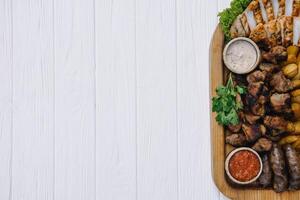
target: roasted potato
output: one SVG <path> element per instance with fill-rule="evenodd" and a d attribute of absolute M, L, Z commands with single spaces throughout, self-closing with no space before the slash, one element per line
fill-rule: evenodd
<path fill-rule="evenodd" d="M 297 63 L 297 56 L 299 51 L 299 47 L 295 46 L 289 46 L 287 49 L 288 57 L 287 62 L 288 64 L 293 63 Z"/>
<path fill-rule="evenodd" d="M 297 65 L 293 63 L 291 64 L 289 64 L 282 68 L 282 70 L 285 76 L 290 79 L 294 78 L 298 73 L 298 65 Z"/>
<path fill-rule="evenodd" d="M 287 136 L 281 139 L 279 143 L 280 145 L 291 144 L 295 142 L 300 139 L 300 136 L 292 135 L 288 135 L 290 136 Z"/>
<path fill-rule="evenodd" d="M 298 103 L 292 103 L 291 107 L 294 114 L 294 116 L 297 120 L 298 119 L 300 118 L 300 104 Z"/>

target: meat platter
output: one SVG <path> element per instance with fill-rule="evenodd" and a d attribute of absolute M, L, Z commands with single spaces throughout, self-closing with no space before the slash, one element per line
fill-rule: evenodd
<path fill-rule="evenodd" d="M 219 190 L 231 199 L 300 199 L 300 52 L 300 1 L 296 0 L 233 0 L 230 7 L 219 14 L 220 18 L 220 23 L 215 32 L 210 46 L 211 92 L 212 103 L 211 108 L 212 171 L 214 180 Z"/>

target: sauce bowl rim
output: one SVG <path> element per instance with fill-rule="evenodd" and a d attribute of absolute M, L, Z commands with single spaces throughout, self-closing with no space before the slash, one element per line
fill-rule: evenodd
<path fill-rule="evenodd" d="M 232 72 L 238 74 L 245 74 L 249 73 L 255 69 L 258 65 L 260 63 L 261 57 L 261 53 L 259 48 L 256 43 L 252 40 L 248 38 L 244 37 L 240 37 L 233 39 L 227 43 L 223 51 L 223 60 L 226 67 Z M 244 72 L 239 72 L 239 70 L 237 70 L 233 69 L 231 65 L 228 62 L 226 52 L 227 54 L 228 49 L 230 46 L 231 45 L 237 41 L 241 40 L 239 41 L 245 41 L 251 44 L 254 48 L 256 52 L 256 60 L 255 64 L 246 71 Z"/>
<path fill-rule="evenodd" d="M 263 165 L 262 160 L 258 153 L 254 150 L 248 147 L 240 147 L 230 152 L 226 158 L 225 165 L 225 170 L 228 177 L 234 182 L 241 185 L 246 185 L 254 182 L 259 178 L 261 174 L 263 169 Z M 254 178 L 250 180 L 245 182 L 241 182 L 241 181 L 235 179 L 230 173 L 229 168 L 229 163 L 232 156 L 241 151 L 249 151 L 255 154 L 258 159 L 260 164 L 260 168 L 259 172 Z"/>

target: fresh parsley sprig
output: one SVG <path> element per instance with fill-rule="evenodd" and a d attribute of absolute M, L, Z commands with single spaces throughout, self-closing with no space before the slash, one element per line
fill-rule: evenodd
<path fill-rule="evenodd" d="M 239 119 L 238 112 L 239 110 L 243 109 L 243 105 L 239 102 L 237 100 L 237 95 L 245 94 L 246 92 L 246 88 L 237 85 L 237 86 L 234 85 L 231 74 L 230 73 L 226 86 L 219 86 L 216 90 L 217 96 L 212 98 L 212 111 L 217 113 L 216 120 L 220 125 L 236 125 L 239 123 Z"/>

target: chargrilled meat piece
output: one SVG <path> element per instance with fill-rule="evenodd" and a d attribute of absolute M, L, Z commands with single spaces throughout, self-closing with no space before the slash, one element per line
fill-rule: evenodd
<path fill-rule="evenodd" d="M 273 47 L 280 44 L 282 43 L 280 41 L 278 44 L 279 38 L 281 38 L 281 33 L 280 28 L 276 25 L 278 25 L 277 20 L 273 20 L 271 21 L 267 22 L 269 23 L 264 24 L 264 27 L 268 37 L 267 42 L 270 47 Z"/>
<path fill-rule="evenodd" d="M 277 72 L 279 73 L 274 74 L 271 79 L 270 84 L 277 92 L 282 93 L 288 92 L 289 90 L 293 89 L 293 85 L 291 81 L 285 77 L 283 73 L 281 72 Z"/>
<path fill-rule="evenodd" d="M 279 4 L 278 15 L 277 14 L 278 17 L 283 16 L 284 16 L 285 12 L 285 0 L 278 0 Z"/>
<path fill-rule="evenodd" d="M 254 115 L 250 113 L 246 113 L 248 114 L 244 114 L 245 118 L 245 119 L 248 123 L 252 125 L 256 123 L 257 123 L 258 119 L 259 121 L 261 117 L 259 116 Z"/>
<path fill-rule="evenodd" d="M 272 141 L 266 138 L 261 138 L 252 146 L 252 150 L 253 149 L 258 152 L 266 152 L 271 150 L 272 146 Z"/>
<path fill-rule="evenodd" d="M 247 142 L 245 135 L 242 133 L 235 133 L 233 134 L 227 135 L 225 141 L 226 139 L 226 143 L 231 145 L 235 147 L 239 147 L 244 146 L 248 143 Z"/>
<path fill-rule="evenodd" d="M 227 127 L 229 130 L 230 131 L 234 133 L 236 133 L 240 131 L 242 127 L 242 123 L 240 123 L 236 125 L 228 125 Z"/>
<path fill-rule="evenodd" d="M 246 34 L 246 36 L 249 36 L 250 32 L 250 28 L 248 23 L 247 18 L 244 12 L 240 17 L 240 20 L 244 30 Z"/>
<path fill-rule="evenodd" d="M 284 41 L 283 46 L 291 46 L 293 43 L 293 17 L 291 16 L 286 16 L 286 19 L 284 33 Z"/>
<path fill-rule="evenodd" d="M 290 144 L 289 144 L 284 147 L 287 163 L 289 174 L 289 189 L 294 190 L 300 189 L 300 160 L 296 151 Z"/>
<path fill-rule="evenodd" d="M 259 5 L 259 1 L 258 0 L 254 0 L 248 5 L 247 9 L 253 11 L 255 19 L 257 24 L 263 23 L 263 18 L 261 10 Z"/>
<path fill-rule="evenodd" d="M 248 83 L 252 83 L 261 82 L 265 81 L 266 76 L 266 72 L 263 72 L 259 70 L 257 70 L 253 72 L 248 75 L 247 78 Z"/>
<path fill-rule="evenodd" d="M 265 188 L 271 186 L 272 180 L 272 171 L 270 163 L 269 156 L 266 154 L 262 156 L 262 158 L 263 168 L 262 173 L 259 178 L 259 181 L 262 186 L 263 187 Z"/>
<path fill-rule="evenodd" d="M 288 183 L 288 177 L 287 177 L 284 153 L 279 145 L 275 143 L 272 148 L 270 156 L 270 161 L 272 170 L 274 174 L 273 187 L 273 189 L 277 192 L 283 192 L 287 189 Z"/>
<path fill-rule="evenodd" d="M 273 129 L 272 131 L 271 129 L 271 134 L 270 135 L 268 134 L 265 135 L 265 137 L 273 142 L 279 142 L 282 137 L 281 134 L 274 133 L 277 131 L 278 133 L 278 131 Z M 277 136 L 274 136 L 275 135 Z"/>
<path fill-rule="evenodd" d="M 246 94 L 244 98 L 244 101 L 246 106 L 243 108 L 247 109 L 251 109 L 251 107 L 255 105 L 256 103 L 257 105 L 257 98 L 256 98 L 249 94 Z M 254 112 L 253 114 L 255 114 Z"/>
<path fill-rule="evenodd" d="M 246 37 L 247 35 L 246 36 L 246 31 L 245 31 L 240 19 L 242 15 L 239 15 L 235 20 L 232 25 L 230 29 L 230 33 L 232 38 L 241 37 Z"/>
<path fill-rule="evenodd" d="M 281 131 L 286 131 L 288 126 L 288 122 L 283 118 L 278 116 L 265 116 L 264 120 L 264 124 L 269 128 L 271 129 L 275 129 Z"/>
<path fill-rule="evenodd" d="M 252 96 L 257 98 L 262 92 L 263 86 L 264 86 L 264 82 L 252 82 L 254 83 L 249 83 L 248 88 L 248 93 L 252 95 Z"/>
<path fill-rule="evenodd" d="M 257 100 L 257 103 L 260 104 L 264 104 L 268 101 L 268 97 L 263 95 L 260 95 Z"/>
<path fill-rule="evenodd" d="M 265 127 L 260 126 L 262 125 L 256 124 L 253 125 L 243 124 L 242 127 L 244 133 L 246 137 L 246 139 L 249 143 L 253 143 L 254 142 L 262 136 L 262 132 L 265 131 L 264 128 Z"/>
<path fill-rule="evenodd" d="M 255 115 L 260 116 L 264 116 L 266 112 L 266 109 L 264 104 L 256 103 L 255 104 L 250 107 L 252 108 L 250 108 L 252 113 Z"/>
<path fill-rule="evenodd" d="M 275 112 L 283 112 L 284 110 L 285 109 L 290 107 L 291 99 L 290 94 L 286 93 L 282 94 L 276 93 L 274 93 L 270 98 L 271 105 L 272 107 Z"/>
<path fill-rule="evenodd" d="M 280 69 L 279 65 L 270 63 L 261 63 L 259 66 L 260 70 L 264 71 L 267 76 L 271 74 L 279 71 Z"/>
<path fill-rule="evenodd" d="M 238 85 L 246 87 L 248 84 L 247 79 L 246 81 L 246 76 L 244 75 L 235 74 L 233 78 L 234 78 L 234 81 L 236 85 Z"/>
<path fill-rule="evenodd" d="M 262 56 L 263 60 L 264 60 L 271 63 L 276 64 L 281 61 L 283 61 L 287 59 L 287 49 L 285 47 L 281 46 L 275 46 L 270 49 L 270 51 L 266 52 L 262 52 Z"/>
<path fill-rule="evenodd" d="M 275 18 L 273 10 L 273 8 L 271 0 L 262 0 L 262 2 L 265 8 L 267 15 L 269 21 L 273 20 Z"/>
<path fill-rule="evenodd" d="M 270 47 L 268 41 L 268 33 L 267 33 L 263 24 L 259 24 L 253 29 L 255 30 L 252 30 L 249 36 L 250 39 L 254 41 L 254 42 L 258 44 L 258 46 L 259 46 L 264 49 L 269 49 Z"/>
<path fill-rule="evenodd" d="M 300 0 L 294 0 L 293 9 L 292 15 L 295 16 L 299 16 L 300 14 Z"/>
<path fill-rule="evenodd" d="M 293 39 L 293 17 L 291 16 L 282 16 L 277 19 L 279 23 L 281 29 L 282 45 L 286 47 L 292 45 Z"/>
<path fill-rule="evenodd" d="M 276 64 L 278 63 L 276 59 L 276 57 L 273 53 L 272 55 L 269 51 L 262 51 L 262 59 L 267 62 L 271 63 Z"/>
<path fill-rule="evenodd" d="M 270 50 L 270 53 L 274 55 L 275 55 L 277 61 L 283 61 L 287 59 L 287 49 L 283 46 L 274 46 L 276 47 L 272 47 Z"/>

